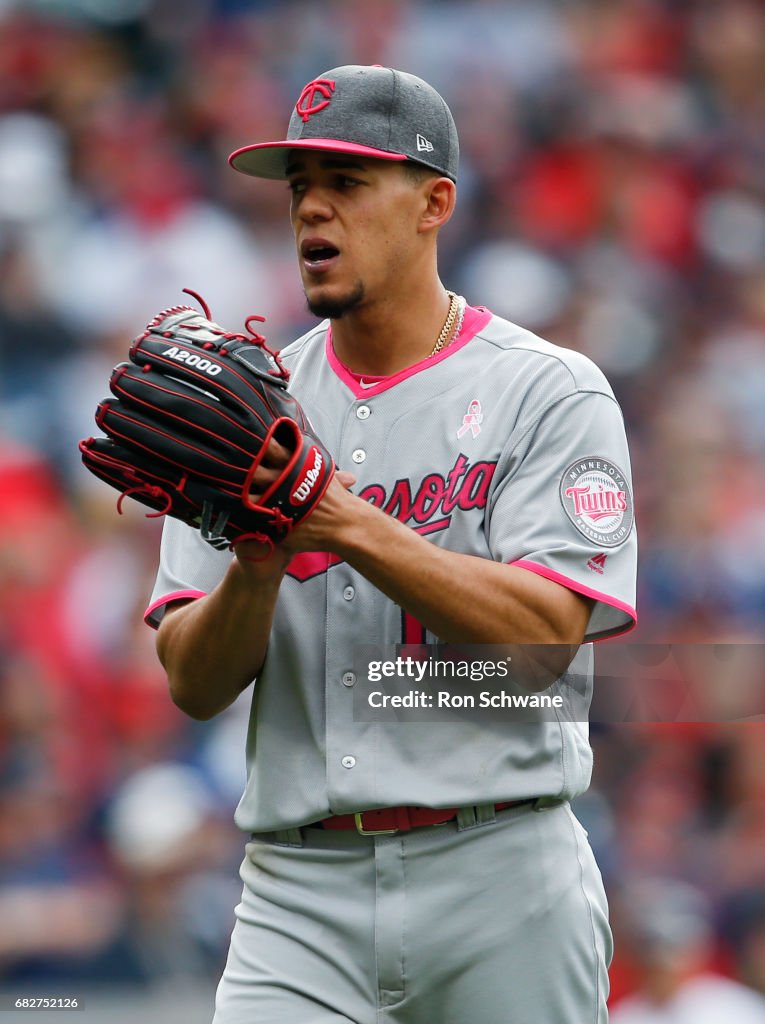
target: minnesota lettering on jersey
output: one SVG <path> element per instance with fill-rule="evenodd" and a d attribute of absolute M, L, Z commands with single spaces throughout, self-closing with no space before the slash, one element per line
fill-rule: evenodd
<path fill-rule="evenodd" d="M 455 507 L 465 511 L 485 508 L 490 484 L 497 464 L 481 461 L 470 464 L 465 454 L 460 454 L 446 476 L 436 473 L 425 475 L 414 492 L 409 478 L 403 478 L 395 482 L 389 493 L 382 484 L 367 485 L 358 495 L 403 523 L 414 522 L 420 533 L 433 533 L 448 527 Z"/>
<path fill-rule="evenodd" d="M 497 462 L 479 461 L 472 463 L 462 452 L 446 474 L 428 473 L 414 488 L 409 478 L 398 479 L 390 489 L 379 483 L 369 484 L 358 493 L 360 497 L 424 535 L 435 533 L 448 528 L 455 510 L 467 511 L 486 508 L 490 485 L 496 468 Z M 327 570 L 330 566 L 339 562 L 339 557 L 320 552 L 305 552 L 295 557 L 290 564 L 287 574 L 302 582 Z"/>

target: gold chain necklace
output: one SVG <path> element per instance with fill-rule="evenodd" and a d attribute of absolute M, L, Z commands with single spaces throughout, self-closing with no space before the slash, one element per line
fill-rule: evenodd
<path fill-rule="evenodd" d="M 451 334 L 455 321 L 457 317 L 460 305 L 457 295 L 450 291 L 446 291 L 449 298 L 449 306 L 447 316 L 434 347 L 428 358 L 432 357 L 441 351 L 445 346 Z"/>

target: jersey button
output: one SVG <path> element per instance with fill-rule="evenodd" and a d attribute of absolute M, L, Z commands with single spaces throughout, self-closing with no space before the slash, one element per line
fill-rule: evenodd
<path fill-rule="evenodd" d="M 343 592 L 343 596 L 346 601 L 351 601 L 355 596 L 355 591 L 354 587 L 349 585 L 344 588 Z"/>
<path fill-rule="evenodd" d="M 364 420 L 368 419 L 371 414 L 371 410 L 367 405 L 362 405 L 357 408 L 356 413 L 357 419 Z"/>
<path fill-rule="evenodd" d="M 341 761 L 342 766 L 347 769 L 350 769 L 354 767 L 356 763 L 355 757 L 351 755 L 345 755 Z"/>
<path fill-rule="evenodd" d="M 366 458 L 366 452 L 362 449 L 355 449 L 352 454 L 352 458 L 353 462 L 359 464 L 364 462 Z"/>
<path fill-rule="evenodd" d="M 347 687 L 351 687 L 355 685 L 356 680 L 356 676 L 354 672 L 349 671 L 344 673 L 342 677 L 342 681 L 343 685 Z"/>

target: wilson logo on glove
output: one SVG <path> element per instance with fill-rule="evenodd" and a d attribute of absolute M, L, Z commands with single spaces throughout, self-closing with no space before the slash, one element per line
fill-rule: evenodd
<path fill-rule="evenodd" d="M 206 373 L 211 376 L 216 376 L 222 371 L 222 366 L 185 349 L 180 349 L 176 346 L 172 346 L 161 353 L 161 355 L 186 364 Z"/>
<path fill-rule="evenodd" d="M 313 465 L 307 471 L 299 484 L 292 493 L 290 499 L 291 503 L 297 505 L 304 503 L 311 495 L 317 483 L 322 475 L 322 470 L 324 462 L 322 455 L 318 448 L 312 447 L 305 462 L 309 462 L 313 457 Z"/>

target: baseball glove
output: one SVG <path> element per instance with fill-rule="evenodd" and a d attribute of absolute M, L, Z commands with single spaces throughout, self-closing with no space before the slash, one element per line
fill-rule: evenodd
<path fill-rule="evenodd" d="M 82 440 L 79 445 L 85 467 L 122 493 L 117 509 L 128 495 L 154 510 L 150 515 L 170 515 L 200 530 L 204 539 L 217 547 L 231 547 L 245 538 L 276 545 L 310 514 L 325 492 L 335 468 L 332 457 L 314 433 L 298 401 L 287 391 L 288 371 L 250 324 L 263 318 L 250 316 L 244 325 L 249 334 L 228 333 L 211 320 L 209 308 L 199 296 L 185 289 L 199 301 L 205 315 L 188 306 L 176 306 L 159 313 L 130 346 L 129 361 L 116 365 L 109 381 L 113 398 L 105 398 L 96 409 L 96 423 L 107 436 Z M 273 437 L 292 454 L 276 478 L 256 499 L 252 496 L 253 478 Z"/>

